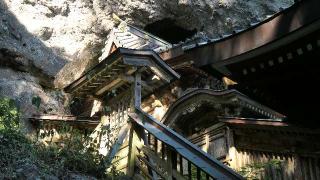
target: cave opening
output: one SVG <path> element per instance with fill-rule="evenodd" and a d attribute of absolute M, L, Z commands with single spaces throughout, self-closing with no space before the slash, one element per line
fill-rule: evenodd
<path fill-rule="evenodd" d="M 166 18 L 161 20 L 160 20 L 150 24 L 146 25 L 144 29 L 148 32 L 165 40 L 173 44 L 179 43 L 180 41 L 184 41 L 188 38 L 190 38 L 196 34 L 197 33 L 197 29 L 189 30 L 183 28 L 177 25 L 176 26 L 175 20 L 169 19 L 170 18 Z"/>

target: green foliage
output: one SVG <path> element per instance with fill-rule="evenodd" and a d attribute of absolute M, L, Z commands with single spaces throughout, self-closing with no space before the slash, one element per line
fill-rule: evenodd
<path fill-rule="evenodd" d="M 15 104 L 14 100 L 7 98 L 0 97 L 0 129 L 4 129 L 9 130 L 14 129 L 18 129 L 20 115 L 18 110 Z"/>
<path fill-rule="evenodd" d="M 32 144 L 27 138 L 17 131 L 10 130 L 6 129 L 0 129 L 0 179 L 4 178 L 5 177 L 15 178 L 16 176 L 16 169 L 22 164 L 23 164 L 35 161 L 34 160 Z"/>
<path fill-rule="evenodd" d="M 38 157 L 42 160 L 50 164 L 50 168 L 46 171 L 57 176 L 61 176 L 61 172 L 68 171 L 76 172 L 80 172 L 83 174 L 91 175 L 99 178 L 106 179 L 115 178 L 116 180 L 119 176 L 123 176 L 124 174 L 116 170 L 115 166 L 111 166 L 111 162 L 104 156 L 99 153 L 100 144 L 89 136 L 85 136 L 78 130 L 71 127 L 66 124 L 62 124 L 58 129 L 59 134 L 64 137 L 62 142 L 56 143 L 50 143 L 47 147 L 40 143 L 37 147 L 37 150 L 39 153 Z M 99 131 L 101 135 L 110 133 L 110 126 L 106 126 Z M 44 136 L 51 136 L 52 132 L 48 130 Z M 108 142 L 105 146 L 109 146 Z"/>
<path fill-rule="evenodd" d="M 281 168 L 281 160 L 273 159 L 269 161 L 264 163 L 254 163 L 248 164 L 240 169 L 240 171 L 238 171 L 242 176 L 249 180 L 256 180 L 260 179 L 261 175 L 262 175 L 266 168 L 270 167 L 275 169 L 276 170 L 280 170 Z"/>
<path fill-rule="evenodd" d="M 28 165 L 36 166 L 41 176 L 44 177 L 47 175 L 53 175 L 60 178 L 71 172 L 76 172 L 93 176 L 104 179 L 114 178 L 122 174 L 117 171 L 115 167 L 111 167 L 109 172 L 106 171 L 111 164 L 104 156 L 100 155 L 97 148 L 100 143 L 92 143 L 92 138 L 85 136 L 78 130 L 64 124 L 59 127 L 59 133 L 64 139 L 58 143 L 51 142 L 43 143 L 45 141 L 32 141 L 26 138 L 19 130 L 19 112 L 13 101 L 7 98 L 1 98 L 0 101 L 0 179 L 18 179 L 18 174 L 17 170 L 22 166 Z M 39 135 L 43 137 L 50 137 L 55 133 L 51 130 Z M 33 102 L 38 106 L 41 100 L 37 98 Z M 111 131 L 107 128 L 102 130 L 105 134 Z"/>
<path fill-rule="evenodd" d="M 33 105 L 39 110 L 41 102 L 41 98 L 38 96 L 36 96 L 32 98 L 32 105 Z"/>

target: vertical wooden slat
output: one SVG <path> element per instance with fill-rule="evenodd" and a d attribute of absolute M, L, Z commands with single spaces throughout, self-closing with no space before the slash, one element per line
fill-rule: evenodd
<path fill-rule="evenodd" d="M 316 180 L 314 173 L 315 171 L 314 170 L 314 166 L 312 162 L 313 162 L 313 158 L 309 157 L 311 158 L 308 158 L 309 167 L 310 175 L 310 180 Z"/>
<path fill-rule="evenodd" d="M 304 178 L 305 171 L 303 169 L 303 158 L 299 157 L 301 156 L 296 155 L 296 159 L 297 157 L 296 162 L 297 162 L 296 165 L 295 170 L 297 179 L 304 179 L 305 177 Z"/>
<path fill-rule="evenodd" d="M 179 156 L 179 170 L 182 175 L 183 175 L 183 158 L 180 154 Z"/>
<path fill-rule="evenodd" d="M 269 167 L 268 166 L 265 170 L 266 174 L 265 172 L 265 177 L 267 178 L 272 176 L 272 172 L 271 172 Z M 267 162 L 270 157 L 269 158 L 269 154 L 268 154 L 264 152 L 263 158 L 264 156 L 263 160 L 264 158 L 264 162 Z"/>
<path fill-rule="evenodd" d="M 201 170 L 198 166 L 196 169 L 197 173 L 196 171 L 197 175 L 197 180 L 201 180 Z"/>
<path fill-rule="evenodd" d="M 191 180 L 192 178 L 192 172 L 191 165 L 192 165 L 190 161 L 188 161 L 188 179 Z"/>
<path fill-rule="evenodd" d="M 155 151 L 157 155 L 158 153 L 158 139 L 156 138 L 155 137 L 154 141 Z"/>
<path fill-rule="evenodd" d="M 125 120 L 124 122 L 124 112 L 125 110 L 124 103 L 122 100 L 120 103 L 120 114 L 121 112 L 120 117 L 120 124 L 124 124 Z"/>
<path fill-rule="evenodd" d="M 263 152 L 259 152 L 259 163 L 263 163 L 264 161 L 263 154 L 264 156 Z M 265 172 L 264 170 L 261 174 L 260 179 L 264 179 L 266 173 Z"/>
<path fill-rule="evenodd" d="M 209 153 L 210 139 L 209 134 L 205 134 L 204 136 L 205 140 L 205 148 L 203 150 L 207 153 Z"/>
<path fill-rule="evenodd" d="M 291 171 L 287 172 L 289 173 L 289 179 L 292 180 L 294 179 L 294 173 L 295 161 L 293 156 L 291 154 L 289 158 L 290 158 L 290 161 L 289 161 L 291 165 L 290 164 L 291 168 L 290 166 Z"/>
<path fill-rule="evenodd" d="M 188 174 L 188 160 L 183 157 L 182 158 L 182 174 L 185 176 L 189 175 Z"/>
<path fill-rule="evenodd" d="M 120 102 L 118 102 L 116 108 L 117 106 L 117 114 L 116 118 L 117 120 L 117 124 L 120 125 L 121 119 L 120 121 L 121 108 L 120 110 L 121 105 L 120 107 Z"/>
<path fill-rule="evenodd" d="M 148 131 L 147 136 L 147 140 L 149 145 L 151 145 L 151 135 Z"/>
<path fill-rule="evenodd" d="M 228 127 L 227 126 L 226 135 L 228 151 L 228 156 L 226 157 L 230 159 L 229 163 L 231 168 L 236 169 L 237 169 L 237 160 L 236 149 L 234 143 L 234 135 L 232 130 Z"/>
<path fill-rule="evenodd" d="M 288 180 L 288 174 L 287 174 L 289 167 L 290 169 L 288 162 L 288 161 L 285 155 L 283 154 L 281 154 L 281 158 L 280 158 L 282 163 L 281 164 L 280 169 L 281 167 L 281 176 L 283 180 Z"/>
<path fill-rule="evenodd" d="M 174 167 L 172 163 L 173 159 L 173 154 L 171 149 L 169 149 L 169 147 L 166 148 L 167 152 L 167 162 L 166 160 L 167 164 L 168 180 L 172 180 L 173 179 L 172 177 L 172 173 L 173 167 Z"/>
<path fill-rule="evenodd" d="M 165 146 L 163 142 L 161 142 L 161 153 L 162 159 L 165 159 Z"/>
<path fill-rule="evenodd" d="M 319 168 L 320 164 L 320 161 L 319 163 L 320 159 L 319 158 L 315 158 L 314 161 L 315 168 L 316 174 L 316 179 L 320 179 L 320 166 Z"/>
<path fill-rule="evenodd" d="M 174 151 L 172 150 L 170 151 L 171 155 L 171 162 L 172 170 L 177 170 L 177 153 Z M 175 179 L 174 177 L 173 179 Z"/>
<path fill-rule="evenodd" d="M 272 179 L 275 180 L 277 180 L 277 176 L 276 169 L 275 168 L 271 166 L 270 168 L 271 168 L 272 175 Z M 272 154 L 272 160 L 276 159 L 276 155 L 274 154 Z"/>
<path fill-rule="evenodd" d="M 309 171 L 307 158 L 303 157 L 302 156 L 301 161 L 302 161 L 303 173 L 304 176 L 303 176 L 305 180 L 309 180 L 310 179 L 310 175 Z"/>
<path fill-rule="evenodd" d="M 206 175 L 206 180 L 209 180 L 210 178 L 210 177 L 207 173 Z"/>

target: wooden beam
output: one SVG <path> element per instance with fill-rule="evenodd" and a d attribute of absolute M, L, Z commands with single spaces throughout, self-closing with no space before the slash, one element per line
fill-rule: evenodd
<path fill-rule="evenodd" d="M 95 95 L 99 96 L 100 95 L 109 90 L 113 87 L 120 83 L 122 80 L 121 78 L 118 78 L 114 80 L 108 84 L 105 85 L 107 86 L 105 86 L 96 92 Z"/>
<path fill-rule="evenodd" d="M 134 57 L 127 56 L 123 57 L 123 63 L 127 65 L 138 66 L 150 66 L 151 64 L 150 60 L 148 59 L 150 58 L 142 57 Z"/>
<path fill-rule="evenodd" d="M 239 125 L 252 125 L 267 126 L 284 127 L 289 127 L 290 125 L 284 122 L 275 121 L 269 120 L 263 120 L 259 119 L 255 120 L 250 119 L 236 118 L 222 118 L 219 120 L 225 123 Z"/>

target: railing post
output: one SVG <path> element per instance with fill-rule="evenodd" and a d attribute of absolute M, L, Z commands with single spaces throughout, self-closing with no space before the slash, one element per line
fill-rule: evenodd
<path fill-rule="evenodd" d="M 133 177 L 134 173 L 135 162 L 136 152 L 136 144 L 138 143 L 137 141 L 139 140 L 135 132 L 134 128 L 135 128 L 134 124 L 132 124 L 131 127 L 129 137 L 129 146 L 128 163 L 128 169 L 127 174 L 131 177 Z"/>
<path fill-rule="evenodd" d="M 197 170 L 196 174 L 197 172 L 197 179 L 200 180 L 201 180 L 201 169 L 198 167 L 196 167 L 196 172 Z"/>
<path fill-rule="evenodd" d="M 171 157 L 172 171 L 177 171 L 177 153 L 175 151 L 171 150 L 170 153 L 171 151 Z M 173 177 L 174 180 L 175 180 L 177 179 Z"/>
<path fill-rule="evenodd" d="M 192 165 L 190 161 L 188 159 L 188 179 L 191 180 L 192 178 L 192 166 L 191 168 Z"/>
<path fill-rule="evenodd" d="M 168 176 L 168 180 L 172 180 L 174 178 L 172 178 L 173 176 L 173 172 L 172 174 L 173 169 L 172 158 L 173 156 L 172 151 L 171 149 L 167 147 L 167 166 Z"/>

